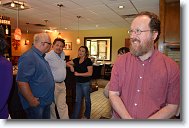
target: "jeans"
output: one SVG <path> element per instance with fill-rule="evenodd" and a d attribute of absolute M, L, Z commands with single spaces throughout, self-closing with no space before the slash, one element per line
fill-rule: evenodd
<path fill-rule="evenodd" d="M 26 109 L 25 110 L 26 114 L 28 119 L 50 119 L 50 105 L 42 106 L 38 105 L 40 106 L 34 107 L 30 107 Z"/>
<path fill-rule="evenodd" d="M 74 119 L 79 119 L 80 115 L 82 100 L 83 97 L 85 97 L 85 111 L 84 116 L 88 119 L 90 119 L 91 109 L 91 105 L 90 90 L 90 82 L 87 82 L 83 83 L 76 83 L 76 99 L 74 107 L 74 111 L 71 118 Z"/>

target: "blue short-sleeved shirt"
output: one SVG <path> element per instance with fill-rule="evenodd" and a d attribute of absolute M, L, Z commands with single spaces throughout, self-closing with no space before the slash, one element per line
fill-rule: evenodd
<path fill-rule="evenodd" d="M 44 58 L 44 55 L 37 49 L 33 46 L 30 50 L 23 54 L 19 59 L 18 66 L 17 81 L 26 82 L 28 82 L 30 86 L 32 92 L 35 97 L 39 98 L 40 102 L 40 105 L 44 105 L 51 104 L 54 98 L 54 81 L 52 73 L 50 67 L 48 63 Z M 29 106 L 28 102 L 26 101 L 24 97 L 20 94 L 21 103 L 22 103 L 24 109 L 28 108 Z"/>

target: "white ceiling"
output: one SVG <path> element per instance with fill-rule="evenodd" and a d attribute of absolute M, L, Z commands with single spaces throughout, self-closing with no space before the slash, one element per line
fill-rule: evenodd
<path fill-rule="evenodd" d="M 57 4 L 63 4 L 63 7 L 61 9 L 61 30 L 68 27 L 68 30 L 78 30 L 78 22 L 77 15 L 81 16 L 79 23 L 79 29 L 82 30 L 103 29 L 110 28 L 118 28 L 129 27 L 132 18 L 123 18 L 123 15 L 127 15 L 136 14 L 142 11 L 151 11 L 159 15 L 159 0 L 19 0 L 25 2 L 29 9 L 19 11 L 19 28 L 21 28 L 22 32 L 25 33 L 27 27 L 26 23 L 29 23 L 28 27 L 30 32 L 42 32 L 46 27 L 39 27 L 32 24 L 41 24 L 45 25 L 46 24 L 44 20 L 48 20 L 47 24 L 48 29 L 60 29 L 60 7 L 57 6 Z M 13 1 L 11 0 L 1 0 L 0 14 L 6 16 L 11 17 L 11 25 L 13 31 L 17 25 L 17 10 L 9 9 L 2 6 L 2 4 Z M 126 7 L 122 9 L 118 8 L 118 5 L 123 5 Z"/>

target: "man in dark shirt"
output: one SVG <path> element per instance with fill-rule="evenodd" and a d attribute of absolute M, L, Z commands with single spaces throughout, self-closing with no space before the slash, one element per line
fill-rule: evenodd
<path fill-rule="evenodd" d="M 44 58 L 46 52 L 48 52 L 51 46 L 51 41 L 49 35 L 46 33 L 42 33 L 34 35 L 34 43 L 31 49 L 25 53 L 19 58 L 18 69 L 17 79 L 20 96 L 21 102 L 25 111 L 27 115 L 27 118 L 32 119 L 50 119 L 50 106 L 54 98 L 54 81 L 52 73 L 48 63 Z"/>

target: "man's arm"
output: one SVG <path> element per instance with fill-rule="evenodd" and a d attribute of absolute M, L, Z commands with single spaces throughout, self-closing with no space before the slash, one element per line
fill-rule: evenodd
<path fill-rule="evenodd" d="M 18 86 L 19 90 L 23 96 L 28 102 L 30 106 L 35 107 L 39 105 L 40 103 L 38 100 L 38 98 L 34 97 L 30 88 L 29 84 L 26 82 L 22 82 L 18 81 L 17 84 L 18 82 Z"/>
<path fill-rule="evenodd" d="M 109 91 L 109 98 L 112 106 L 115 112 L 116 111 L 122 119 L 132 119 L 132 118 L 126 109 L 126 108 L 123 103 L 119 96 L 119 92 L 111 91 Z"/>
<path fill-rule="evenodd" d="M 176 115 L 176 113 L 178 109 L 178 105 L 171 104 L 167 104 L 167 105 L 154 114 L 147 119 L 169 119 L 175 115 Z"/>

